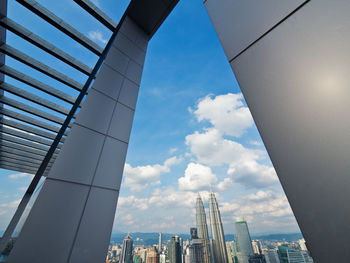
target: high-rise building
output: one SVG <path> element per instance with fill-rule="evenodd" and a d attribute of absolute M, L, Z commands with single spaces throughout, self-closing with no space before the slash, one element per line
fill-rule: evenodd
<path fill-rule="evenodd" d="M 149 251 L 147 253 L 146 262 L 149 263 L 160 263 L 160 255 L 156 248 L 156 246 L 152 246 L 154 247 L 151 247 Z"/>
<path fill-rule="evenodd" d="M 204 249 L 203 247 L 204 255 L 204 261 L 205 263 L 209 263 L 211 262 L 210 255 L 210 247 L 207 222 L 203 203 L 201 198 L 199 194 L 198 195 L 196 202 L 196 222 L 198 234 L 198 237 L 203 240 L 204 244 Z"/>
<path fill-rule="evenodd" d="M 166 255 L 164 254 L 160 254 L 160 263 L 166 263 Z"/>
<path fill-rule="evenodd" d="M 119 262 L 122 263 L 132 263 L 133 261 L 133 242 L 132 238 L 130 234 L 129 234 L 124 238 L 123 242 L 121 256 Z"/>
<path fill-rule="evenodd" d="M 204 243 L 202 239 L 199 239 L 199 238 L 197 234 L 197 228 L 191 228 L 190 231 L 190 235 L 191 239 L 189 242 L 189 244 L 186 250 L 186 258 L 185 263 L 201 263 L 205 262 L 204 259 L 204 254 L 203 247 Z"/>
<path fill-rule="evenodd" d="M 248 263 L 249 261 L 249 257 L 254 256 L 254 252 L 253 250 L 252 243 L 247 224 L 245 220 L 241 218 L 237 218 L 235 223 L 235 227 L 236 231 L 235 239 L 237 243 L 237 254 L 239 263 Z"/>
<path fill-rule="evenodd" d="M 169 263 L 181 263 L 182 259 L 182 254 L 180 242 L 180 238 L 177 236 L 173 236 L 169 244 Z"/>
<path fill-rule="evenodd" d="M 298 244 L 299 244 L 301 250 L 306 251 L 308 250 L 306 246 L 306 243 L 304 239 L 305 238 L 298 240 Z"/>
<path fill-rule="evenodd" d="M 280 263 L 280 260 L 278 254 L 276 250 L 268 250 L 264 251 L 264 254 L 266 263 Z"/>
<path fill-rule="evenodd" d="M 314 262 L 312 258 L 309 255 L 307 251 L 303 251 L 297 250 L 286 245 L 284 245 L 278 247 L 278 252 L 280 257 L 281 263 L 312 263 Z"/>
<path fill-rule="evenodd" d="M 251 263 L 266 263 L 264 255 L 257 255 L 259 254 L 252 256 L 249 257 L 248 262 Z"/>
<path fill-rule="evenodd" d="M 233 258 L 231 244 L 233 242 L 226 242 L 226 246 L 228 259 L 228 263 L 233 263 Z"/>
<path fill-rule="evenodd" d="M 162 249 L 162 233 L 159 233 L 159 239 L 158 248 L 158 252 L 161 253 Z"/>
<path fill-rule="evenodd" d="M 261 244 L 259 240 L 254 240 L 252 241 L 252 245 L 254 253 L 255 254 L 260 255 L 262 252 L 261 248 Z"/>
<path fill-rule="evenodd" d="M 215 259 L 215 263 L 227 263 L 228 261 L 227 257 L 227 253 L 224 235 L 220 212 L 219 210 L 217 201 L 214 193 L 212 192 L 210 193 L 209 206 L 209 210 L 211 226 L 213 242 L 213 245 L 214 255 L 211 256 Z"/>

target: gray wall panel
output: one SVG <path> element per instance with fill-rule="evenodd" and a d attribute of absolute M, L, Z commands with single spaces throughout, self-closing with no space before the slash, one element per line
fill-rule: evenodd
<path fill-rule="evenodd" d="M 350 21 L 349 16 L 350 2 L 343 0 L 332 1 L 320 0 L 311 1 L 246 51 L 231 63 L 243 93 L 284 189 L 314 259 L 316 263 L 330 262 L 349 263 L 350 253 L 348 246 L 350 212 L 348 206 L 350 199 L 350 139 L 350 106 L 349 102 L 350 92 Z M 225 15 L 226 23 L 232 23 L 235 19 L 231 16 Z M 222 24 L 214 22 L 217 28 Z M 232 53 L 227 53 L 229 59 Z"/>
<path fill-rule="evenodd" d="M 7 262 L 47 262 L 58 263 L 67 262 L 69 253 L 74 240 L 75 234 L 78 228 L 79 222 L 84 209 L 84 205 L 89 191 L 89 187 L 81 185 L 47 179 L 24 225 L 20 236 L 15 245 Z M 30 243 L 26 242 L 30 239 Z"/>
<path fill-rule="evenodd" d="M 205 3 L 208 13 L 215 27 L 217 33 L 227 56 L 230 60 L 256 40 L 305 1 L 306 0 L 207 0 Z"/>

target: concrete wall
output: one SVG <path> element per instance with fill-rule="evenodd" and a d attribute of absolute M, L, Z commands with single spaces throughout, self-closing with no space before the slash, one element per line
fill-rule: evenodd
<path fill-rule="evenodd" d="M 110 238 L 130 134 L 148 41 L 148 36 L 127 17 L 123 24 L 111 49 L 94 82 L 58 157 L 53 166 L 20 234 L 15 246 L 8 260 L 10 262 L 104 262 Z"/>
<path fill-rule="evenodd" d="M 350 114 L 350 21 L 349 16 L 350 2 L 346 0 L 285 1 L 277 0 L 206 0 L 205 5 L 233 70 L 258 128 L 315 262 L 349 262 L 350 254 L 348 239 L 350 235 L 350 212 L 348 208 L 350 199 Z"/>

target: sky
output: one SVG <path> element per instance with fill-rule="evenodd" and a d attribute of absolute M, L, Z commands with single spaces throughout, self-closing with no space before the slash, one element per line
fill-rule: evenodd
<path fill-rule="evenodd" d="M 190 227 L 195 226 L 195 201 L 199 192 L 208 209 L 208 194 L 211 188 L 216 194 L 222 218 L 225 233 L 234 233 L 234 221 L 236 217 L 243 217 L 247 220 L 251 233 L 258 234 L 300 232 L 297 224 L 239 87 L 201 0 L 182 0 L 176 7 L 149 43 L 135 115 L 113 229 L 114 232 L 151 232 L 188 233 Z M 40 35 L 92 67 L 98 58 L 48 25 L 43 25 L 41 20 L 13 1 L 10 1 L 8 16 Z M 103 47 L 110 36 L 110 32 L 87 14 L 71 0 L 54 1 L 42 0 L 38 2 L 44 5 Z M 0 231 L 5 228 L 31 179 L 31 175 L 0 169 Z M 61 71 L 84 84 L 86 77 L 41 51 L 34 48 L 24 41 L 9 33 L 6 42 L 30 54 Z M 129 2 L 124 0 L 97 0 L 96 4 L 117 22 Z M 6 63 L 44 82 L 61 89 L 75 96 L 76 94 L 61 84 L 7 57 Z M 23 87 L 36 94 L 47 96 L 7 76 L 6 82 Z M 49 98 L 62 105 L 68 106 Z M 50 113 L 62 117 L 54 112 Z"/>

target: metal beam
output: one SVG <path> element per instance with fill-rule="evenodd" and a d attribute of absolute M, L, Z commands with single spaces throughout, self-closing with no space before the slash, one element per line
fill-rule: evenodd
<path fill-rule="evenodd" d="M 5 18 L 0 19 L 0 25 L 22 38 L 43 50 L 74 68 L 87 75 L 91 74 L 92 70 L 89 66 L 78 60 L 73 57 L 52 44 L 43 39 L 15 22 L 9 18 L 5 17 Z"/>
<path fill-rule="evenodd" d="M 45 157 L 46 152 L 32 148 L 31 148 L 24 146 L 11 142 L 3 140 L 1 140 L 0 143 L 1 147 L 6 147 L 14 149 L 22 152 L 22 156 L 34 158 L 42 158 L 44 155 Z M 57 156 L 56 153 L 55 156 Z M 28 154 L 30 155 L 27 155 Z"/>
<path fill-rule="evenodd" d="M 108 16 L 93 3 L 89 0 L 74 0 L 75 2 L 83 8 L 90 14 L 113 32 L 117 25 L 113 20 Z"/>
<path fill-rule="evenodd" d="M 0 67 L 0 72 L 1 72 L 13 78 L 33 87 L 42 91 L 50 95 L 67 102 L 71 104 L 74 104 L 75 98 L 67 94 L 48 85 L 31 77 L 20 72 L 8 66 L 4 65 Z"/>
<path fill-rule="evenodd" d="M 103 53 L 103 48 L 101 47 L 64 21 L 34 0 L 16 0 L 21 4 L 46 21 L 82 45 L 97 55 L 99 56 Z"/>
<path fill-rule="evenodd" d="M 16 112 L 9 109 L 0 108 L 0 114 L 1 114 L 26 123 L 42 128 L 56 133 L 59 131 L 59 127 L 52 125 L 43 121 L 41 121 L 23 114 L 21 113 Z M 67 136 L 68 132 L 67 133 L 66 131 L 65 136 Z"/>
<path fill-rule="evenodd" d="M 8 163 L 9 165 L 13 164 L 16 165 L 20 165 L 24 167 L 28 167 L 30 169 L 38 169 L 39 165 L 37 163 L 36 165 L 32 163 L 15 160 L 7 157 L 1 157 L 0 155 L 0 162 L 4 163 Z"/>
<path fill-rule="evenodd" d="M 4 133 L 14 136 L 31 141 L 48 146 L 51 146 L 52 142 L 52 140 L 48 140 L 40 137 L 38 136 L 33 135 L 26 132 L 19 131 L 12 128 L 6 127 L 7 126 L 2 126 L 0 129 L 1 132 Z M 61 145 L 59 145 L 58 148 L 61 148 Z"/>
<path fill-rule="evenodd" d="M 19 88 L 5 82 L 0 84 L 0 88 L 1 88 L 6 91 L 20 97 L 40 105 L 57 112 L 66 115 L 70 112 L 69 111 L 68 109 L 50 101 Z"/>
<path fill-rule="evenodd" d="M 38 109 L 23 103 L 17 101 L 13 99 L 3 96 L 1 97 L 0 98 L 0 102 L 2 103 L 18 109 L 34 115 L 50 121 L 54 122 L 58 124 L 62 124 L 64 121 L 62 118 L 58 117 Z"/>
<path fill-rule="evenodd" d="M 15 155 L 29 159 L 40 161 L 42 161 L 44 158 L 41 156 L 36 155 L 26 152 L 16 149 L 3 145 L 0 142 L 0 147 L 1 151 Z M 52 159 L 54 160 L 50 161 L 53 163 L 55 158 Z"/>
<path fill-rule="evenodd" d="M 12 142 L 23 145 L 29 147 L 33 148 L 47 152 L 49 148 L 49 147 L 41 145 L 41 144 L 36 143 L 26 140 L 13 136 L 11 136 L 7 134 L 3 133 L 1 133 L 0 138 L 2 140 L 4 140 Z M 57 155 L 59 152 L 59 150 L 56 150 Z"/>
<path fill-rule="evenodd" d="M 14 128 L 14 129 L 33 134 L 43 137 L 47 139 L 54 140 L 56 135 L 57 134 L 50 133 L 37 128 L 26 125 L 10 119 L 4 118 L 0 118 L 0 123 L 7 126 Z M 64 142 L 64 137 L 63 140 L 60 142 Z"/>
<path fill-rule="evenodd" d="M 0 157 L 10 158 L 11 159 L 15 160 L 22 161 L 26 162 L 40 165 L 42 161 L 34 159 L 25 157 L 8 152 L 2 151 L 0 153 Z"/>
<path fill-rule="evenodd" d="M 30 174 L 35 174 L 36 170 L 34 169 L 23 168 L 12 165 L 8 165 L 6 164 L 0 163 L 0 168 L 14 171 L 22 172 Z"/>
<path fill-rule="evenodd" d="M 16 49 L 12 47 L 7 44 L 4 44 L 0 46 L 0 51 L 5 54 L 31 67 L 39 71 L 72 88 L 78 91 L 82 89 L 83 85 L 80 83 L 59 72 L 45 64 L 35 59 Z"/>

